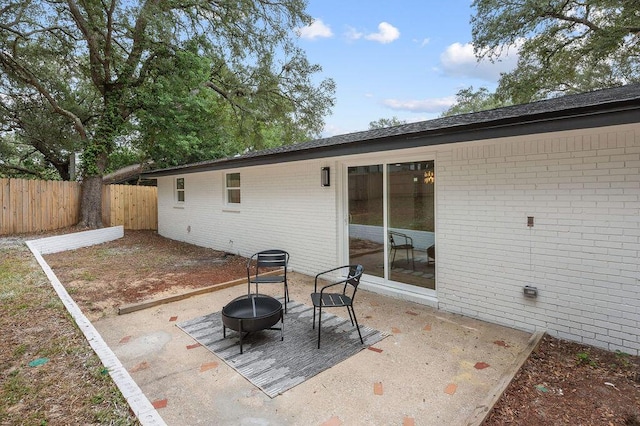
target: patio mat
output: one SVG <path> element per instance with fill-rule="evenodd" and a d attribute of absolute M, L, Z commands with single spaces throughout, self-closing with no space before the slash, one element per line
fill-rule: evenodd
<path fill-rule="evenodd" d="M 360 328 L 365 345 L 360 343 L 357 331 L 348 318 L 345 319 L 323 310 L 321 348 L 317 349 L 317 329 L 312 329 L 313 308 L 292 300 L 287 303 L 288 312 L 284 315 L 284 341 L 280 340 L 280 331 L 267 330 L 250 333 L 243 339 L 243 355 L 239 350 L 239 334 L 227 328 L 227 338 L 223 339 L 223 328 L 220 311 L 177 324 L 185 332 L 220 358 L 272 398 L 346 359 L 387 336 L 381 332 L 360 324 Z"/>

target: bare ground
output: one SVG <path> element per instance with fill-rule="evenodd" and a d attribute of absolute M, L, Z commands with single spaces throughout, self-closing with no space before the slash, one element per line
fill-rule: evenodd
<path fill-rule="evenodd" d="M 600 349 L 545 336 L 541 343 L 516 376 L 485 421 L 485 425 L 527 424 L 532 425 L 566 424 L 587 425 L 640 425 L 640 358 L 621 353 L 608 352 Z M 150 231 L 127 232 L 124 238 L 97 246 L 46 256 L 47 261 L 89 318 L 95 319 L 104 316 L 115 315 L 118 306 L 226 281 L 246 276 L 246 259 L 231 255 L 166 239 Z M 55 331 L 59 323 L 53 322 L 46 325 Z M 74 395 L 69 395 L 69 404 L 73 405 Z"/>
<path fill-rule="evenodd" d="M 149 231 L 127 231 L 124 238 L 95 246 L 44 256 L 47 262 L 89 319 L 93 320 L 105 316 L 117 314 L 117 308 L 122 305 L 161 297 L 245 277 L 247 259 L 227 253 L 167 239 Z"/>
<path fill-rule="evenodd" d="M 545 334 L 539 346 L 524 364 L 485 421 L 484 425 L 503 425 L 524 424 L 533 426 L 544 425 L 617 425 L 640 426 L 640 358 L 617 352 L 611 352 L 573 342 L 562 341 Z"/>

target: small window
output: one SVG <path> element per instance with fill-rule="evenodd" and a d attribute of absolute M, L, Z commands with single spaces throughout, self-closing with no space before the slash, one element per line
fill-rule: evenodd
<path fill-rule="evenodd" d="M 185 201 L 185 185 L 184 178 L 176 178 L 175 185 L 175 189 L 176 201 L 179 203 L 184 203 Z"/>
<path fill-rule="evenodd" d="M 240 179 L 240 173 L 230 173 L 226 175 L 226 204 L 241 204 Z"/>

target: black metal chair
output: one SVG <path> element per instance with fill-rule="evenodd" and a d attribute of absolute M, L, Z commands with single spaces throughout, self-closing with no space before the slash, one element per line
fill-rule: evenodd
<path fill-rule="evenodd" d="M 427 265 L 434 264 L 435 264 L 436 255 L 435 250 L 435 244 L 434 244 L 427 248 Z"/>
<path fill-rule="evenodd" d="M 256 294 L 259 294 L 259 284 L 277 284 L 282 283 L 284 287 L 284 301 L 285 313 L 287 310 L 287 302 L 289 298 L 287 275 L 287 270 L 289 259 L 289 255 L 287 251 L 276 249 L 271 249 L 256 253 L 250 257 L 247 264 L 248 294 L 251 294 L 251 284 L 255 284 Z"/>
<path fill-rule="evenodd" d="M 318 349 L 320 348 L 321 328 L 321 316 L 323 308 L 338 307 L 346 307 L 352 324 L 356 326 L 362 344 L 364 344 L 357 320 L 353 305 L 354 298 L 364 269 L 362 265 L 346 265 L 319 273 L 315 278 L 314 287 L 314 291 L 311 295 L 311 299 L 314 307 L 313 316 L 313 328 L 315 328 L 315 324 L 316 308 L 319 312 L 318 319 Z M 348 272 L 346 278 L 340 280 L 323 286 L 318 293 L 318 282 L 322 276 L 347 268 Z M 329 292 L 325 290 L 337 286 L 341 286 L 341 292 Z"/>
<path fill-rule="evenodd" d="M 390 242 L 389 257 L 391 258 L 390 263 L 390 268 L 393 269 L 395 260 L 396 252 L 399 250 L 405 250 L 406 254 L 407 265 L 411 259 L 412 269 L 416 270 L 415 269 L 414 249 L 413 240 L 411 237 L 405 234 L 393 231 L 389 231 L 389 244 Z"/>

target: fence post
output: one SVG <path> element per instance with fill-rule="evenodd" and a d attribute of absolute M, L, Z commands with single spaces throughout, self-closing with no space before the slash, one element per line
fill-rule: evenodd
<path fill-rule="evenodd" d="M 101 218 L 103 226 L 107 227 L 111 227 L 111 190 L 110 185 L 102 185 L 102 207 Z"/>

